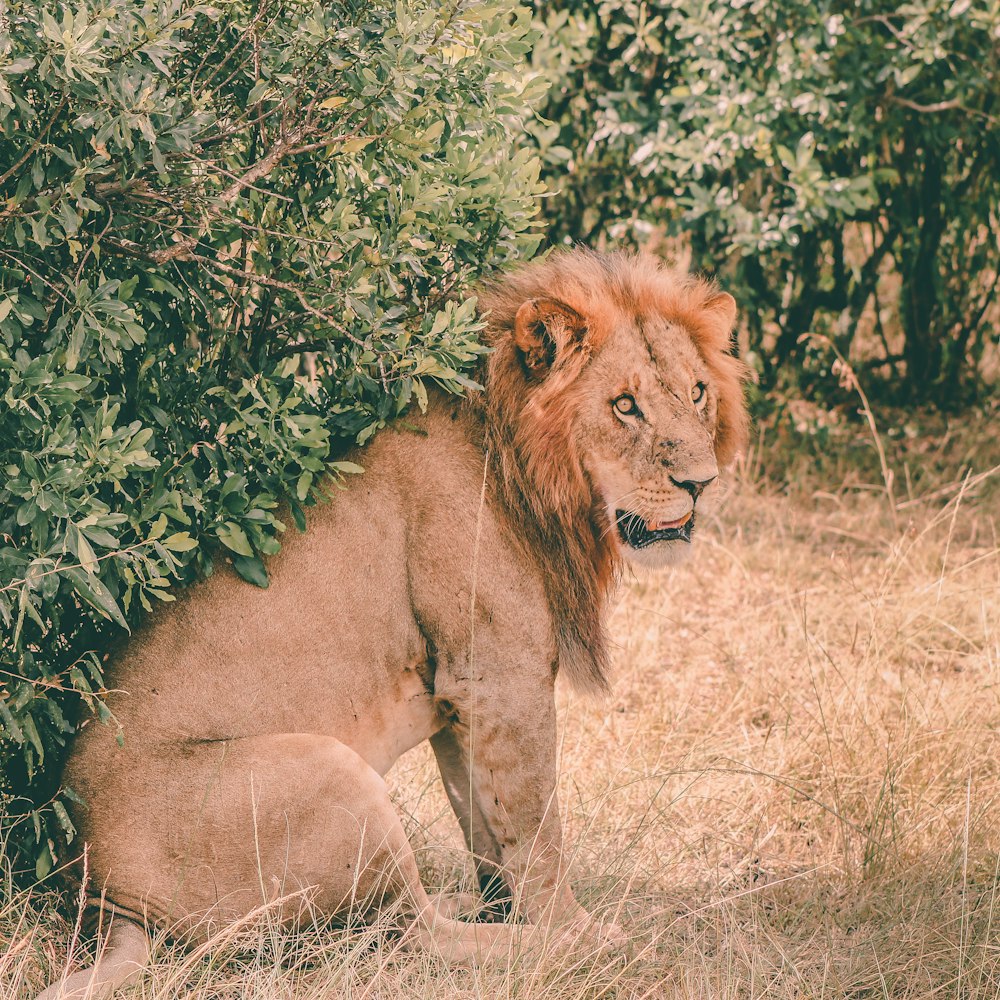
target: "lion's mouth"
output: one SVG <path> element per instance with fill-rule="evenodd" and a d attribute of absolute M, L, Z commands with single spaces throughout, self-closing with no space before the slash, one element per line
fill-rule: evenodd
<path fill-rule="evenodd" d="M 645 521 L 640 515 L 633 512 L 618 510 L 614 514 L 620 537 L 625 544 L 635 549 L 641 549 L 659 541 L 681 540 L 690 543 L 695 522 L 694 509 L 683 517 L 671 522 L 656 521 L 655 526 Z"/>

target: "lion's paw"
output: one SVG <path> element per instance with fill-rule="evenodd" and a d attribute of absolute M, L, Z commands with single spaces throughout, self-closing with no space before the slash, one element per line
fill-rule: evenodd
<path fill-rule="evenodd" d="M 615 953 L 623 951 L 628 944 L 629 936 L 620 924 L 612 920 L 602 920 L 588 915 L 584 918 L 575 920 L 563 930 L 563 940 L 568 944 L 587 947 L 601 953 Z"/>

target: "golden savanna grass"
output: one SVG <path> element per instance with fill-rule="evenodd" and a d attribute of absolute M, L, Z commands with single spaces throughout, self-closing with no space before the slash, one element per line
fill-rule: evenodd
<path fill-rule="evenodd" d="M 662 575 L 628 580 L 611 624 L 616 645 L 613 695 L 595 701 L 561 690 L 561 800 L 580 901 L 624 925 L 630 940 L 624 955 L 594 954 L 585 943 L 536 947 L 488 969 L 450 969 L 426 955 L 401 953 L 380 929 L 288 934 L 267 922 L 223 933 L 210 948 L 188 953 L 161 943 L 151 976 L 122 994 L 127 997 L 272 1000 L 352 998 L 686 998 L 995 997 L 1000 994 L 1000 620 L 1000 490 L 996 442 L 979 433 L 975 447 L 952 430 L 950 442 L 887 459 L 896 475 L 891 506 L 880 476 L 860 473 L 847 444 L 835 445 L 819 469 L 784 467 L 789 487 L 778 490 L 753 471 L 771 461 L 766 448 L 754 455 L 722 514 L 703 533 L 692 562 Z M 10 888 L 0 920 L 0 997 L 27 998 L 64 967 L 73 914 Z M 417 750 L 399 764 L 391 779 L 429 885 L 453 889 L 470 875 L 457 831 L 428 754 Z M 73 958 L 87 956 L 83 938 Z"/>

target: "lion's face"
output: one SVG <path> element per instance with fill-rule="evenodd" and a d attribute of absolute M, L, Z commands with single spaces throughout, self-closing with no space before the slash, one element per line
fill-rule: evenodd
<path fill-rule="evenodd" d="M 705 514 L 719 503 L 719 469 L 730 464 L 746 443 L 747 416 L 742 389 L 747 370 L 729 349 L 737 311 L 733 297 L 717 290 L 713 283 L 666 268 L 650 256 L 572 251 L 554 254 L 545 262 L 517 272 L 485 299 L 492 314 L 495 352 L 490 361 L 489 390 L 495 419 L 506 424 L 518 460 L 505 462 L 501 468 L 522 470 L 541 510 L 551 511 L 577 539 L 603 532 L 598 549 L 644 566 L 660 566 L 686 556 Z M 594 507 L 601 511 L 599 525 L 592 523 Z M 591 530 L 584 533 L 579 519 L 587 518 Z"/>
<path fill-rule="evenodd" d="M 609 532 L 613 532 L 626 559 L 645 566 L 658 566 L 677 561 L 688 553 L 701 516 L 717 505 L 720 487 L 714 443 L 719 401 L 710 371 L 684 326 L 656 316 L 637 319 L 616 328 L 580 376 L 574 432 L 584 467 L 606 507 Z"/>

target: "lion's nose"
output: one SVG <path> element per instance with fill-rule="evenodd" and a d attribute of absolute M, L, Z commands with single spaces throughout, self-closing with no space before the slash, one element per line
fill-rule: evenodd
<path fill-rule="evenodd" d="M 703 491 L 713 482 L 718 478 L 717 474 L 703 480 L 696 480 L 690 479 L 684 480 L 680 480 L 671 475 L 670 478 L 673 483 L 687 492 L 691 495 L 693 500 L 697 501 Z"/>

